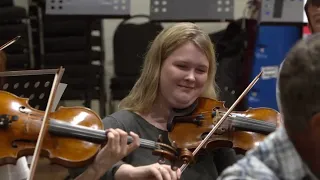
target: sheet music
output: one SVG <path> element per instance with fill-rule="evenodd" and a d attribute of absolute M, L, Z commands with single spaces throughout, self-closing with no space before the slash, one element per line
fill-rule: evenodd
<path fill-rule="evenodd" d="M 58 105 L 58 103 L 59 103 L 62 96 L 67 86 L 67 84 L 63 83 L 59 83 L 56 94 L 55 99 L 54 98 L 51 112 L 54 112 L 56 109 Z"/>

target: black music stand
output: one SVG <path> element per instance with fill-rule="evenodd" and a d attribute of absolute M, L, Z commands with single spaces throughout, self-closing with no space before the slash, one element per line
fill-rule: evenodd
<path fill-rule="evenodd" d="M 20 97 L 27 98 L 30 105 L 32 107 L 39 110 L 45 111 L 54 79 L 54 75 L 57 70 L 55 69 L 48 70 L 24 71 L 29 73 L 22 73 L 22 74 L 17 71 L 11 73 L 5 72 L 0 72 L 0 90 L 6 91 Z M 5 74 L 5 76 L 1 75 Z"/>
<path fill-rule="evenodd" d="M 119 18 L 129 18 L 130 16 L 131 0 L 89 0 L 91 1 L 83 0 L 76 1 L 56 0 L 45 0 L 45 15 L 48 17 L 52 16 L 61 17 L 65 17 L 69 19 L 86 19 L 89 23 L 87 27 L 87 42 L 92 42 L 91 32 L 94 22 L 98 19 L 102 19 L 106 18 L 110 19 Z M 99 111 L 101 116 L 106 116 L 106 110 L 105 105 L 108 100 L 105 90 L 104 83 L 105 75 L 103 70 L 100 75 L 100 85 L 99 89 L 100 93 L 99 98 L 100 103 L 99 107 Z M 86 92 L 85 106 L 90 108 L 90 103 L 91 101 L 90 96 L 90 92 Z M 91 50 L 91 43 L 88 43 L 86 50 L 88 53 L 88 59 L 93 60 Z M 102 59 L 101 66 L 104 67 L 104 62 Z M 43 37 L 40 37 L 40 42 L 41 40 L 43 45 Z M 99 32 L 101 37 L 103 36 L 103 32 Z M 103 52 L 103 46 L 101 51 Z M 88 71 L 90 70 L 88 67 Z M 42 26 L 42 24 L 39 25 Z"/>

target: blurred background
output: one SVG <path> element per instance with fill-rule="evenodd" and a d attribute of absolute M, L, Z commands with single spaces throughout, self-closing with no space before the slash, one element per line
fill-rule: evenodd
<path fill-rule="evenodd" d="M 128 94 L 139 75 L 144 55 L 147 50 L 147 46 L 162 29 L 177 22 L 193 22 L 198 24 L 208 33 L 215 46 L 218 65 L 218 70 L 216 80 L 219 87 L 219 99 L 225 102 L 227 107 L 231 106 L 246 87 L 259 72 L 263 72 L 261 78 L 236 108 L 236 110 L 245 110 L 250 107 L 268 107 L 278 110 L 275 93 L 276 79 L 280 64 L 288 51 L 298 40 L 310 34 L 304 9 L 305 0 L 152 0 L 0 0 L 0 45 L 19 35 L 21 38 L 15 43 L 3 50 L 0 57 L 1 71 L 50 69 L 64 67 L 65 71 L 61 82 L 66 83 L 67 87 L 61 98 L 59 105 L 66 106 L 84 106 L 90 108 L 99 114 L 101 118 L 117 110 L 117 103 Z M 31 106 L 44 111 L 52 84 L 53 76 L 25 76 L 20 78 L 12 77 L 1 78 L 0 89 L 13 93 L 21 97 L 28 98 Z M 65 170 L 54 166 L 47 170 L 40 166 L 38 178 L 48 177 L 47 172 L 59 172 L 54 179 L 58 179 L 67 175 Z"/>
<path fill-rule="evenodd" d="M 97 112 L 102 117 L 115 111 L 117 107 L 117 102 L 127 95 L 139 74 L 144 55 L 151 40 L 156 36 L 159 31 L 173 23 L 187 21 L 197 23 L 209 34 L 216 48 L 218 67 L 217 80 L 220 92 L 220 100 L 226 101 L 226 105 L 230 106 L 253 78 L 262 70 L 264 75 L 237 108 L 244 109 L 251 107 L 269 107 L 277 109 L 275 99 L 275 78 L 280 64 L 286 53 L 295 42 L 309 33 L 306 17 L 303 10 L 304 0 L 204 0 L 200 1 L 184 0 L 79 0 L 2 0 L 0 4 L 0 42 L 4 43 L 20 34 L 21 39 L 4 50 L 6 57 L 5 70 L 47 69 L 56 68 L 63 66 L 66 70 L 63 76 L 62 82 L 68 84 L 59 105 L 69 106 L 82 105 L 90 108 Z M 9 80 L 1 88 L 21 96 L 29 98 L 31 105 L 39 109 L 44 109 L 46 104 L 44 99 L 48 98 L 48 93 L 40 98 L 31 90 L 24 89 L 22 96 L 20 88 L 14 88 L 14 83 Z"/>

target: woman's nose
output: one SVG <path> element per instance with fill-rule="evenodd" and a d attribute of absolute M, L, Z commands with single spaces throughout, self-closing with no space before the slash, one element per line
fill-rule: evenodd
<path fill-rule="evenodd" d="M 187 77 L 186 75 L 186 80 L 191 81 L 195 81 L 195 72 L 192 70 L 191 69 L 188 73 Z"/>

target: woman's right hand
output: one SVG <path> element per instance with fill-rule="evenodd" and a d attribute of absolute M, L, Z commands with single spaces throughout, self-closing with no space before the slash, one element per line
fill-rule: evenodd
<path fill-rule="evenodd" d="M 157 163 L 145 166 L 134 167 L 130 165 L 126 164 L 123 165 L 117 170 L 115 179 L 121 179 L 140 180 L 176 180 L 180 179 L 181 173 L 180 169 L 176 170 L 178 171 L 173 171 L 169 165 L 164 165 Z"/>

